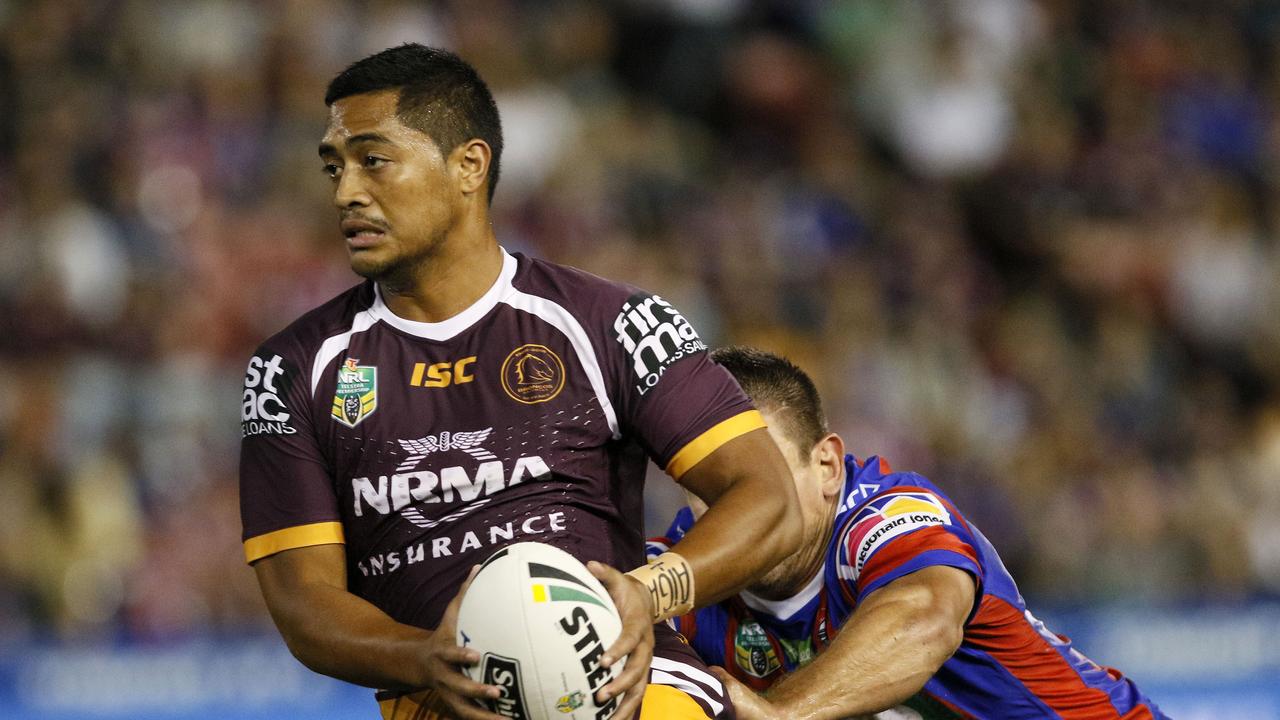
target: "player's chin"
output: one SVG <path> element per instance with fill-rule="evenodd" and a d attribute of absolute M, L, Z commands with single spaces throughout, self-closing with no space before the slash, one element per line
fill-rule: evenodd
<path fill-rule="evenodd" d="M 395 258 L 383 248 L 348 248 L 350 267 L 357 274 L 368 279 L 378 279 L 386 276 L 396 265 Z"/>

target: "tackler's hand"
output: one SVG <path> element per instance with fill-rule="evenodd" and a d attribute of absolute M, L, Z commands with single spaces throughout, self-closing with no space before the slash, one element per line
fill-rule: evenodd
<path fill-rule="evenodd" d="M 725 669 L 713 665 L 710 670 L 723 684 L 733 704 L 737 717 L 741 720 L 784 720 L 773 705 L 767 700 L 730 675 Z"/>

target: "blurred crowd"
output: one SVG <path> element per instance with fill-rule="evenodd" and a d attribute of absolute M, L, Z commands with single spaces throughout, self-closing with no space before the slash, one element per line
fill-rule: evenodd
<path fill-rule="evenodd" d="M 475 64 L 497 94 L 508 146 L 493 210 L 503 246 L 638 284 L 673 300 L 711 343 L 753 343 L 787 354 L 812 372 L 826 398 L 829 420 L 857 455 L 881 454 L 940 483 L 994 542 L 1033 604 L 1216 602 L 1280 593 L 1280 38 L 1280 8 L 1269 2 L 1026 0 L 564 0 L 420 2 L 389 0 L 0 0 L 0 361 L 0 641 L 33 636 L 162 638 L 216 630 L 253 630 L 268 622 L 239 545 L 237 470 L 240 382 L 252 348 L 301 313 L 353 284 L 315 148 L 327 117 L 321 98 L 327 81 L 351 60 L 407 40 L 451 47 Z M 662 529 L 671 494 L 650 503 L 650 529 Z"/>

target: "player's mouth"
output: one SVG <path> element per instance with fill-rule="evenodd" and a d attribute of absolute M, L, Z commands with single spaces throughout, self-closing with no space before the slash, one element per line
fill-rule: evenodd
<path fill-rule="evenodd" d="M 385 234 L 385 229 L 378 225 L 367 221 L 354 219 L 342 220 L 340 226 L 350 249 L 361 249 L 371 247 L 381 241 Z"/>

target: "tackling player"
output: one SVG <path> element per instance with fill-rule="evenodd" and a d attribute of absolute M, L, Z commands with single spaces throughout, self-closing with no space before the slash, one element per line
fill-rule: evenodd
<path fill-rule="evenodd" d="M 730 348 L 714 351 L 713 358 L 733 374 L 762 411 L 791 468 L 802 506 L 804 538 L 801 548 L 736 597 L 679 618 L 674 623 L 696 649 L 726 683 L 743 720 L 838 719 L 896 709 L 892 717 L 1018 719 L 1042 718 L 1153 719 L 1166 717 L 1130 680 L 1088 659 L 1032 616 L 992 545 L 933 483 L 914 473 L 894 472 L 883 458 L 846 456 L 842 439 L 827 429 L 819 397 L 810 377 L 787 360 L 755 349 Z M 682 509 L 666 538 L 650 542 L 650 553 L 660 553 L 694 527 L 694 510 Z"/>
<path fill-rule="evenodd" d="M 474 701 L 512 698 L 511 689 L 469 680 L 458 667 L 479 662 L 479 652 L 454 644 L 455 610 L 470 569 L 504 544 L 527 539 L 551 543 L 580 558 L 609 589 L 623 618 L 623 634 L 600 661 L 605 667 L 628 655 L 621 675 L 601 690 L 596 699 L 628 720 L 642 701 L 644 719 L 733 717 L 722 686 L 662 620 L 733 593 L 796 548 L 801 520 L 784 458 L 735 380 L 710 360 L 696 332 L 676 309 L 654 294 L 501 249 L 490 224 L 489 205 L 499 173 L 502 138 L 497 106 L 476 71 L 452 53 L 406 44 L 355 62 L 332 81 L 325 97 L 330 119 L 319 148 L 353 269 L 367 280 L 302 317 L 258 348 L 246 372 L 242 416 L 241 493 L 244 546 L 273 618 L 294 655 L 313 670 L 378 689 L 383 718 L 459 717 L 468 720 L 498 720 Z M 656 564 L 645 565 L 641 510 L 643 476 L 649 457 L 711 505 L 701 523 Z M 735 530 L 743 523 L 778 528 L 767 539 L 744 537 Z"/>

